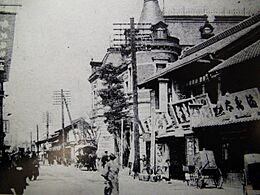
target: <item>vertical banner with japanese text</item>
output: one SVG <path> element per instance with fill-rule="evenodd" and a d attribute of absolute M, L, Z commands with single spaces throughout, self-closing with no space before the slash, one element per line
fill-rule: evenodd
<path fill-rule="evenodd" d="M 4 71 L 4 75 L 3 76 L 2 81 L 8 81 L 9 75 L 10 67 L 12 56 L 13 44 L 14 36 L 15 20 L 16 14 L 14 13 L 10 13 L 0 12 L 0 71 Z"/>

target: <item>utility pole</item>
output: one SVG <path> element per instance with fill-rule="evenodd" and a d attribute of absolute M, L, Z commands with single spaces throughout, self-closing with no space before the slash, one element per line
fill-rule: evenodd
<path fill-rule="evenodd" d="M 121 138 L 120 153 L 120 160 L 121 166 L 123 169 L 123 157 L 124 143 L 124 120 L 122 117 L 121 122 Z"/>
<path fill-rule="evenodd" d="M 30 132 L 30 140 L 31 152 L 32 150 L 32 132 Z"/>
<path fill-rule="evenodd" d="M 0 72 L 0 149 L 3 155 L 4 151 L 5 153 L 4 144 L 4 140 L 5 134 L 3 124 L 3 100 L 4 96 L 3 81 L 1 80 L 3 80 L 2 76 L 3 78 L 3 74 L 4 73 Z"/>
<path fill-rule="evenodd" d="M 38 143 L 39 139 L 39 127 L 37 123 L 36 128 L 36 132 L 37 130 L 36 135 L 36 143 Z M 39 146 L 40 145 L 36 144 L 37 150 L 37 155 L 39 155 Z"/>
<path fill-rule="evenodd" d="M 48 110 L 46 113 L 46 129 L 47 133 L 46 131 L 47 142 L 49 138 L 49 130 L 50 116 Z"/>
<path fill-rule="evenodd" d="M 64 108 L 63 93 L 63 89 L 61 89 L 61 108 L 62 124 L 62 150 L 63 162 L 65 162 L 65 136 L 64 127 L 65 129 L 64 122 Z"/>
<path fill-rule="evenodd" d="M 65 133 L 64 116 L 64 107 L 65 99 L 66 97 L 67 101 L 70 101 L 70 91 L 65 91 L 62 89 L 59 91 L 54 91 L 54 105 L 60 105 L 61 107 L 61 122 L 62 130 L 61 128 L 62 132 L 62 154 L 63 162 L 65 162 Z"/>
<path fill-rule="evenodd" d="M 130 30 L 131 46 L 131 50 L 132 72 L 133 92 L 133 110 L 134 118 L 133 122 L 134 142 L 134 165 L 133 170 L 135 174 L 138 173 L 140 173 L 140 153 L 139 136 L 138 119 L 139 121 L 138 110 L 138 100 L 137 81 L 137 74 L 136 55 L 136 48 L 135 37 L 136 31 L 135 29 L 134 18 L 130 18 Z"/>

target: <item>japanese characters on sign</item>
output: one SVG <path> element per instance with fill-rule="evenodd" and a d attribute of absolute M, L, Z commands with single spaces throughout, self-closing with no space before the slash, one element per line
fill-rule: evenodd
<path fill-rule="evenodd" d="M 191 136 L 187 136 L 186 139 L 186 157 L 187 165 L 190 166 L 194 165 L 194 155 L 199 152 L 199 147 L 198 138 L 193 137 Z"/>
<path fill-rule="evenodd" d="M 13 44 L 14 32 L 15 18 L 15 14 L 5 13 L 0 13 L 0 71 L 4 71 L 4 77 L 0 79 L 3 79 L 3 81 L 7 81 L 8 79 L 9 70 L 11 61 L 12 52 Z"/>
<path fill-rule="evenodd" d="M 193 104 L 195 102 L 195 98 L 188 98 L 190 99 L 183 100 L 179 102 L 171 104 L 169 104 L 171 111 L 173 114 L 175 118 L 178 125 L 189 125 L 190 123 L 190 115 L 189 104 Z"/>
<path fill-rule="evenodd" d="M 239 120 L 244 118 L 248 118 L 255 119 L 260 118 L 260 99 L 259 90 L 256 88 L 252 88 L 254 89 L 250 89 L 230 94 L 228 94 L 228 93 L 221 97 L 219 101 L 214 109 L 215 117 L 222 119 L 231 120 Z"/>
<path fill-rule="evenodd" d="M 212 109 L 209 97 L 208 98 L 208 94 L 201 94 L 203 95 L 196 96 L 195 99 L 195 103 L 189 104 L 189 108 L 191 113 L 191 126 L 195 127 L 201 124 L 206 120 L 210 120 L 214 115 L 213 109 Z"/>
<path fill-rule="evenodd" d="M 213 125 L 219 125 L 237 122 L 256 120 L 260 120 L 260 98 L 259 89 L 255 88 L 250 89 L 230 94 L 228 93 L 221 97 L 218 102 L 213 108 L 208 97 L 195 97 L 196 100 L 195 103 L 189 105 L 191 116 L 191 126 L 194 127 Z"/>
<path fill-rule="evenodd" d="M 172 122 L 171 118 L 168 113 L 162 113 L 158 112 L 160 113 L 156 113 L 155 124 L 157 130 L 159 134 L 165 133 L 167 130 L 168 129 L 172 127 Z"/>
<path fill-rule="evenodd" d="M 143 127 L 145 131 L 146 132 L 150 132 L 152 127 L 151 126 L 151 117 L 149 117 L 145 120 L 141 121 Z"/>

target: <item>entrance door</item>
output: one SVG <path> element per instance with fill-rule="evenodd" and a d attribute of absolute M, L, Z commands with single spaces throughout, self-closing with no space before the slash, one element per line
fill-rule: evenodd
<path fill-rule="evenodd" d="M 170 178 L 175 179 L 184 179 L 184 174 L 182 168 L 182 166 L 186 164 L 185 155 L 185 138 L 173 138 L 175 139 L 171 139 L 171 142 L 168 142 L 168 144 L 170 152 Z"/>

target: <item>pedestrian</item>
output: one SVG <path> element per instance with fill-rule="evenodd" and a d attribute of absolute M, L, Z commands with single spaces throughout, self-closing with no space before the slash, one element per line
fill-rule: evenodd
<path fill-rule="evenodd" d="M 104 168 L 106 164 L 108 161 L 109 156 L 108 155 L 108 151 L 105 151 L 103 156 L 101 158 L 102 167 Z"/>
<path fill-rule="evenodd" d="M 143 156 L 140 160 L 140 172 L 142 173 L 144 170 L 146 166 L 146 157 L 144 154 Z"/>
<path fill-rule="evenodd" d="M 110 195 L 119 195 L 119 181 L 118 177 L 119 171 L 119 166 L 116 160 L 116 157 L 112 152 L 109 156 L 110 160 L 105 166 L 104 170 L 103 171 L 102 176 L 107 180 L 108 186 L 105 187 L 104 193 Z"/>
<path fill-rule="evenodd" d="M 11 160 L 9 154 L 7 152 L 0 150 L 0 194 L 12 194 L 11 187 L 11 176 L 10 178 L 11 171 L 10 173 L 11 165 Z"/>
<path fill-rule="evenodd" d="M 164 164 L 163 166 L 163 170 L 162 179 L 166 179 L 164 180 L 169 182 L 170 180 L 170 161 L 171 160 L 167 159 Z"/>

